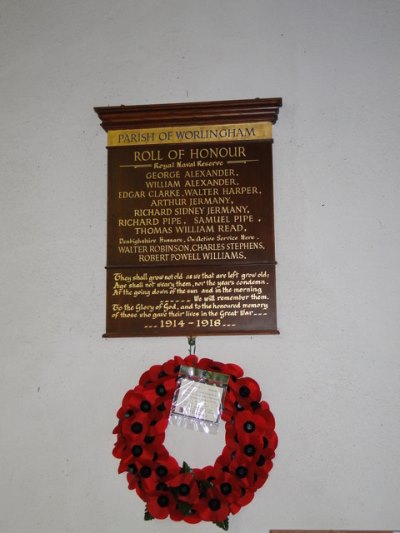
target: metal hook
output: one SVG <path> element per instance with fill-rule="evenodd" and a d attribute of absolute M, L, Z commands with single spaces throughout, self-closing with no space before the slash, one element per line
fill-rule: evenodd
<path fill-rule="evenodd" d="M 190 336 L 189 338 L 188 336 L 189 351 L 189 355 L 195 354 L 196 350 L 196 337 L 194 337 Z M 193 347 L 193 351 L 192 353 L 192 349 Z"/>

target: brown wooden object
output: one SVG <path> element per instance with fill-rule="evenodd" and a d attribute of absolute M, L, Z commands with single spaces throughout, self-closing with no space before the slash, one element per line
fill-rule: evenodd
<path fill-rule="evenodd" d="M 277 333 L 276 312 L 272 150 L 272 125 L 276 122 L 281 99 L 265 99 L 137 106 L 101 107 L 95 109 L 108 135 L 107 295 L 105 337 L 181 335 Z"/>

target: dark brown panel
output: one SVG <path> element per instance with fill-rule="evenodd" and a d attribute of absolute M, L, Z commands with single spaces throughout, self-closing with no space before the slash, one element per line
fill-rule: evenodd
<path fill-rule="evenodd" d="M 95 108 L 108 135 L 107 293 L 106 337 L 136 336 L 277 333 L 275 275 L 272 150 L 272 125 L 276 120 L 282 99 L 257 99 L 240 101 L 109 107 Z"/>
<path fill-rule="evenodd" d="M 179 267 L 107 269 L 107 337 L 142 336 L 149 335 L 154 336 L 224 334 L 278 333 L 276 329 L 275 265 L 260 265 L 238 266 L 232 263 L 230 267 L 225 266 L 205 267 Z"/>
<path fill-rule="evenodd" d="M 210 149 L 208 144 L 172 145 L 158 146 L 156 150 L 146 146 L 113 148 L 109 150 L 108 239 L 108 261 L 109 265 L 177 264 L 211 264 L 234 260 L 237 264 L 253 262 L 275 262 L 274 250 L 272 176 L 272 144 L 268 141 L 255 141 L 213 145 L 210 150 L 224 150 L 223 157 L 211 158 L 210 163 L 219 163 L 216 167 L 198 167 L 209 158 Z M 133 153 L 142 154 L 150 151 L 157 161 L 152 161 L 151 166 L 135 168 L 133 163 Z M 160 169 L 161 162 L 169 162 L 168 153 L 180 149 L 186 153 L 183 158 L 164 171 Z M 194 159 L 193 153 L 205 156 Z"/>

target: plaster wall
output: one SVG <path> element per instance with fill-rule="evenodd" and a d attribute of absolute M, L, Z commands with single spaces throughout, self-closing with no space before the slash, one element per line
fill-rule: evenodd
<path fill-rule="evenodd" d="M 142 522 L 143 504 L 116 473 L 117 464 L 111 454 L 115 413 L 123 395 L 150 365 L 187 351 L 186 338 L 103 339 L 105 304 L 106 188 L 106 137 L 92 108 L 101 105 L 137 104 L 283 96 L 284 105 L 274 132 L 274 156 L 279 336 L 199 337 L 197 354 L 243 365 L 246 374 L 257 378 L 276 417 L 280 444 L 271 478 L 252 503 L 231 520 L 231 532 L 265 533 L 271 528 L 399 529 L 400 525 L 400 489 L 399 234 L 400 3 L 396 1 L 239 0 L 122 0 L 118 1 L 2 0 L 0 12 L 0 87 L 2 107 L 0 135 L 1 211 L 1 358 L 0 531 L 6 533 L 106 533 L 187 531 L 189 526 L 168 521 Z M 179 458 L 200 466 L 214 459 L 222 445 L 222 438 L 168 432 L 168 447 Z M 199 524 L 195 531 L 217 531 L 213 525 Z"/>

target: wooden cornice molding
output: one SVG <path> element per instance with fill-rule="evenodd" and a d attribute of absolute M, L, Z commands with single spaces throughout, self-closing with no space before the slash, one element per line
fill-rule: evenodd
<path fill-rule="evenodd" d="M 105 131 L 124 129 L 130 129 L 169 125 L 202 124 L 224 123 L 255 122 L 267 121 L 273 124 L 277 121 L 279 109 L 282 105 L 282 98 L 258 98 L 254 99 L 183 103 L 140 105 L 97 107 L 93 108 L 101 120 L 101 125 Z"/>

